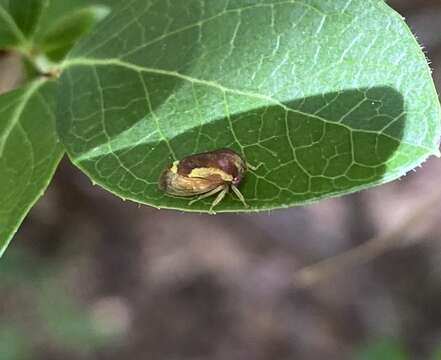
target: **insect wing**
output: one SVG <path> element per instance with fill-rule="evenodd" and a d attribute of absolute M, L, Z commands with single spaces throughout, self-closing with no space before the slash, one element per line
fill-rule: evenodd
<path fill-rule="evenodd" d="M 163 190 L 170 194 L 180 196 L 191 196 L 203 194 L 210 191 L 214 189 L 223 183 L 222 177 L 216 176 L 212 176 L 205 178 L 199 178 L 183 176 L 173 172 L 169 170 L 166 170 L 161 177 L 160 183 Z"/>

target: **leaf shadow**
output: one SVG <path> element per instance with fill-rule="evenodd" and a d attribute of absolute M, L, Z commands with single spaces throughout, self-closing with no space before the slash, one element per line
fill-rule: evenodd
<path fill-rule="evenodd" d="M 102 33 L 108 32 L 112 34 L 116 31 L 114 22 L 115 18 L 110 15 L 98 25 L 97 29 L 77 44 L 69 56 L 75 63 L 75 57 L 97 59 L 84 64 L 69 65 L 62 73 L 57 100 L 57 129 L 68 149 L 71 157 L 92 156 L 106 152 L 107 143 L 111 143 L 111 151 L 118 151 L 127 147 L 127 139 L 132 140 L 134 144 L 155 141 L 161 137 L 158 133 L 153 135 L 148 116 L 152 114 L 152 120 L 156 121 L 160 117 L 168 116 L 176 118 L 175 114 L 157 114 L 164 104 L 178 102 L 177 95 L 181 89 L 190 84 L 177 74 L 191 74 L 190 68 L 195 66 L 195 59 L 200 59 L 204 54 L 199 42 L 200 30 L 198 26 L 190 26 L 182 30 L 173 32 L 169 25 L 169 15 L 163 8 L 163 3 L 147 6 L 149 11 L 140 11 L 136 26 L 145 22 L 148 26 L 148 36 L 152 39 L 161 38 L 169 31 L 164 41 L 150 41 L 133 37 L 128 40 L 120 36 L 111 36 L 108 41 L 102 42 Z M 114 16 L 121 21 L 131 22 L 134 14 L 131 6 L 121 6 Z M 178 6 L 187 11 L 190 5 L 183 3 L 172 8 L 179 13 Z M 200 14 L 197 8 L 190 14 L 196 18 Z M 111 60 L 100 65 L 99 60 Z M 113 59 L 122 63 L 112 63 Z M 124 52 L 120 49 L 131 49 Z"/>
<path fill-rule="evenodd" d="M 292 206 L 310 202 L 326 197 L 353 192 L 397 177 L 399 161 L 405 154 L 399 150 L 406 125 L 405 105 L 402 95 L 392 87 L 382 86 L 370 88 L 353 89 L 319 95 L 259 108 L 214 120 L 199 127 L 190 128 L 170 140 L 168 144 L 161 140 L 144 142 L 133 147 L 128 151 L 124 149 L 80 161 L 80 167 L 88 173 L 95 173 L 98 168 L 100 177 L 94 180 L 124 197 L 159 207 L 183 209 L 193 211 L 207 211 L 213 199 L 209 199 L 188 206 L 189 199 L 173 197 L 163 193 L 156 187 L 161 170 L 172 160 L 171 147 L 178 158 L 191 155 L 197 145 L 198 152 L 207 151 L 225 147 L 232 148 L 242 154 L 251 165 L 262 165 L 255 171 L 250 169 L 240 188 L 252 210 L 258 210 Z M 226 200 L 217 206 L 216 211 L 245 211 L 243 205 L 232 195 L 228 195 Z M 201 131 L 205 135 L 196 140 Z"/>
<path fill-rule="evenodd" d="M 203 126 L 203 132 L 211 135 L 201 138 L 198 151 L 207 151 L 224 147 L 232 148 L 242 154 L 251 165 L 261 165 L 257 171 L 249 171 L 240 188 L 252 209 L 267 209 L 311 202 L 326 197 L 353 192 L 398 176 L 394 171 L 398 161 L 406 155 L 399 151 L 406 125 L 406 114 L 403 96 L 390 86 L 344 90 L 305 98 L 253 110 L 217 120 Z M 171 141 L 172 147 L 176 149 L 179 157 L 190 155 L 184 151 L 191 148 L 198 130 L 194 128 L 181 134 Z M 212 199 L 189 206 L 186 200 L 171 198 L 170 202 L 161 200 L 161 205 L 192 210 L 207 210 Z M 245 210 L 240 202 L 232 196 L 217 207 L 217 211 Z"/>
<path fill-rule="evenodd" d="M 127 141 L 135 143 L 145 135 L 151 133 L 151 125 L 146 121 L 149 114 L 156 116 L 156 111 L 164 103 L 170 100 L 182 85 L 183 80 L 176 77 L 142 73 L 116 65 L 100 66 L 75 66 L 65 71 L 62 76 L 57 94 L 57 131 L 69 150 L 70 155 L 74 158 L 83 156 L 94 150 L 96 154 L 91 153 L 90 156 L 106 152 L 112 145 L 117 149 L 127 147 Z M 147 135 L 145 141 L 150 140 Z"/>

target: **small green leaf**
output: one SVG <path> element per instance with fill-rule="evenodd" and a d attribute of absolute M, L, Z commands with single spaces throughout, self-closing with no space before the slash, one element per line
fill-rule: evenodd
<path fill-rule="evenodd" d="M 409 359 L 409 358 L 402 344 L 397 341 L 390 339 L 381 339 L 365 346 L 355 354 L 354 360 L 405 360 Z"/>
<path fill-rule="evenodd" d="M 3 5 L 0 2 L 0 49 L 7 49 L 15 46 L 21 43 L 25 43 L 25 38 L 23 34 L 17 25 L 12 17 Z"/>
<path fill-rule="evenodd" d="M 65 63 L 58 97 L 57 128 L 72 161 L 97 183 L 119 196 L 155 206 L 197 211 L 208 211 L 212 198 L 190 205 L 188 200 L 167 195 L 158 190 L 158 179 L 163 168 L 172 161 L 194 153 L 225 147 L 232 148 L 243 154 L 250 165 L 262 165 L 256 170 L 249 170 L 240 188 L 252 210 L 270 209 L 301 204 L 332 196 L 345 194 L 396 179 L 420 164 L 431 154 L 437 154 L 440 134 L 440 105 L 424 54 L 401 17 L 381 0 L 313 0 L 305 2 L 278 0 L 155 1 L 133 0 L 118 8 L 74 48 Z M 230 196 L 217 207 L 216 211 L 239 211 L 246 210 L 237 198 Z"/>
<path fill-rule="evenodd" d="M 42 51 L 51 59 L 55 61 L 61 60 L 72 47 L 80 37 L 89 32 L 92 27 L 106 16 L 107 16 L 110 11 L 109 7 L 101 6 L 91 6 L 89 7 L 80 9 L 66 15 L 54 23 L 52 27 L 47 32 L 43 38 L 40 45 Z"/>
<path fill-rule="evenodd" d="M 106 7 L 110 9 L 119 4 L 121 4 L 121 0 L 53 0 L 49 0 L 48 5 L 45 9 L 41 18 L 39 27 L 35 37 L 40 40 L 44 37 L 47 31 L 55 25 L 53 24 L 57 22 L 61 19 L 82 9 L 95 6 L 100 7 Z"/>
<path fill-rule="evenodd" d="M 39 295 L 36 299 L 36 311 L 44 324 L 54 343 L 58 345 L 61 349 L 79 351 L 84 354 L 89 352 L 106 343 L 107 339 L 97 331 L 93 324 L 93 320 L 84 307 L 80 307 L 72 298 L 63 286 L 63 284 L 52 279 L 47 279 L 39 282 Z"/>
<path fill-rule="evenodd" d="M 15 20 L 15 22 L 25 36 L 28 37 L 32 36 L 36 28 L 38 23 L 44 7 L 47 6 L 48 0 L 13 0 L 9 2 L 9 9 L 10 13 Z"/>
<path fill-rule="evenodd" d="M 45 190 L 63 153 L 62 147 L 55 132 L 54 99 L 55 84 L 47 81 L 39 81 L 0 96 L 0 257 L 4 252 L 13 235 L 29 210 Z"/>
<path fill-rule="evenodd" d="M 3 359 L 14 360 L 19 360 L 28 359 L 31 355 L 31 351 L 28 340 L 23 335 L 23 329 L 22 329 L 14 324 L 3 321 L 0 325 L 0 353 Z"/>
<path fill-rule="evenodd" d="M 441 360 L 441 344 L 440 344 L 435 348 L 432 358 L 434 360 Z"/>

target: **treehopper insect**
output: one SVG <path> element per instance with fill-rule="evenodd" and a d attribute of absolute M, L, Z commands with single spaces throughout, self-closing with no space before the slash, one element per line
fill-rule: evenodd
<path fill-rule="evenodd" d="M 190 202 L 190 204 L 213 195 L 218 194 L 212 203 L 209 211 L 212 212 L 214 207 L 221 202 L 230 189 L 231 189 L 245 206 L 248 207 L 243 196 L 239 190 L 238 187 L 244 176 L 247 169 L 247 165 L 240 155 L 229 149 L 220 149 L 212 151 L 188 156 L 180 160 L 175 161 L 164 169 L 160 176 L 159 185 L 160 189 L 169 194 L 182 197 L 199 196 Z"/>

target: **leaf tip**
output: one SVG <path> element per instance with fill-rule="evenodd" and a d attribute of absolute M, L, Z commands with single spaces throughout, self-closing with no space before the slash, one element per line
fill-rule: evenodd
<path fill-rule="evenodd" d="M 105 17 L 109 15 L 111 11 L 110 7 L 102 5 L 96 5 L 91 7 L 91 11 L 92 11 L 96 21 L 100 21 L 104 19 Z"/>

